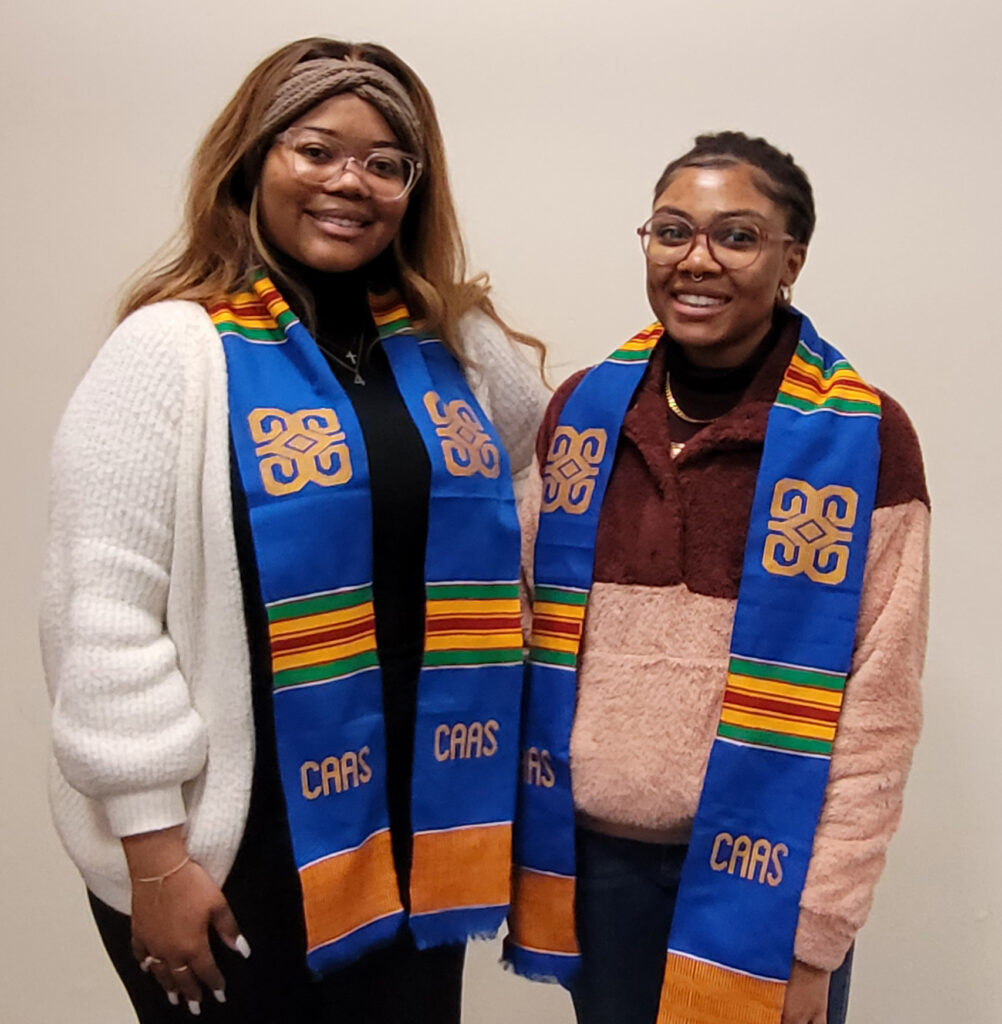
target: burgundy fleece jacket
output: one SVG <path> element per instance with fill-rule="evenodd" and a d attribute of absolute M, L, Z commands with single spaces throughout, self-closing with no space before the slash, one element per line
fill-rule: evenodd
<path fill-rule="evenodd" d="M 694 816 L 722 704 L 730 637 L 752 500 L 769 412 L 797 340 L 799 320 L 788 317 L 774 346 L 735 407 L 698 431 L 675 460 L 670 456 L 671 426 L 664 395 L 666 344 L 656 347 L 623 425 L 598 527 L 594 580 L 585 624 L 571 752 L 573 793 L 581 823 L 603 832 L 656 842 L 685 842 Z M 929 504 L 918 440 L 905 413 L 893 399 L 882 393 L 881 462 L 854 654 L 833 754 L 830 777 L 802 901 L 794 954 L 802 961 L 831 971 L 840 963 L 868 913 L 889 842 L 900 818 L 903 788 L 921 723 L 919 684 L 926 640 Z M 537 464 L 523 502 L 523 557 L 530 582 L 543 467 L 559 414 L 583 371 L 557 389 L 537 439 Z"/>

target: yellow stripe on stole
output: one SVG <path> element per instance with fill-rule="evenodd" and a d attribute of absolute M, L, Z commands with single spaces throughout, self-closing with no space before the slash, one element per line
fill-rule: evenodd
<path fill-rule="evenodd" d="M 514 870 L 512 910 L 508 920 L 512 941 L 522 948 L 543 953 L 572 955 L 578 953 L 574 913 L 574 878 L 538 872 L 528 868 L 516 866 Z"/>
<path fill-rule="evenodd" d="M 462 632 L 434 633 L 427 635 L 425 643 L 425 650 L 452 650 L 456 649 L 473 650 L 508 649 L 522 647 L 522 635 L 520 630 L 497 631 L 493 629 L 478 633 Z"/>
<path fill-rule="evenodd" d="M 374 617 L 374 606 L 371 601 L 364 604 L 317 614 L 272 622 L 269 626 L 269 633 L 272 638 L 301 634 L 305 635 L 330 626 L 348 625 L 364 619 Z"/>
<path fill-rule="evenodd" d="M 645 328 L 619 347 L 618 351 L 645 351 L 652 348 L 663 333 L 664 328 L 659 322 Z"/>
<path fill-rule="evenodd" d="M 782 717 L 773 713 L 768 714 L 751 711 L 740 711 L 732 709 L 725 704 L 721 714 L 721 722 L 741 727 L 771 731 L 804 738 L 820 739 L 829 742 L 834 740 L 836 728 L 834 724 L 821 724 L 791 717 Z"/>
<path fill-rule="evenodd" d="M 466 599 L 457 599 L 429 600 L 428 605 L 428 619 L 434 619 L 440 617 L 491 615 L 503 614 L 520 615 L 520 604 L 517 598 L 493 599 L 492 600 Z"/>
<path fill-rule="evenodd" d="M 791 380 L 785 380 L 782 386 L 783 393 L 818 404 L 833 398 L 858 402 L 872 402 L 874 398 L 867 392 L 862 392 L 857 388 L 852 388 L 837 386 L 822 393 Z"/>
<path fill-rule="evenodd" d="M 374 834 L 358 847 L 323 859 L 300 870 L 307 935 L 307 950 L 311 951 L 391 914 L 402 910 L 391 850 L 390 833 L 387 829 Z"/>
<path fill-rule="evenodd" d="M 215 325 L 230 323 L 235 323 L 240 326 L 255 329 L 272 329 L 276 326 L 274 319 L 269 316 L 260 316 L 237 313 L 231 309 L 227 309 L 211 314 L 211 319 Z"/>
<path fill-rule="evenodd" d="M 508 905 L 509 898 L 512 828 L 509 822 L 419 833 L 414 835 L 411 893 L 412 913 L 416 914 L 467 907 Z"/>
<path fill-rule="evenodd" d="M 795 354 L 790 362 L 793 369 L 805 375 L 809 376 L 821 386 L 826 387 L 836 383 L 853 382 L 867 389 L 872 390 L 853 369 L 845 368 L 838 369 L 826 376 L 819 367 Z"/>
<path fill-rule="evenodd" d="M 533 605 L 533 614 L 544 616 L 568 622 L 579 623 L 583 621 L 585 614 L 585 605 L 571 605 L 541 601 L 536 601 Z"/>
<path fill-rule="evenodd" d="M 841 707 L 843 695 L 842 691 L 803 686 L 729 673 L 727 684 L 740 692 L 777 698 L 804 704 L 810 706 L 821 706 L 836 709 Z"/>
<path fill-rule="evenodd" d="M 667 959 L 657 1024 L 756 1024 L 780 1024 L 786 989 L 785 983 L 756 978 L 715 965 L 669 952 Z"/>
<path fill-rule="evenodd" d="M 531 646 L 573 654 L 577 653 L 580 646 L 580 640 L 576 638 L 569 638 L 563 635 L 559 635 L 542 632 L 532 632 L 530 640 Z"/>
<path fill-rule="evenodd" d="M 286 301 L 281 297 L 276 295 L 268 300 L 262 300 L 275 321 L 283 314 L 291 311 Z"/>
<path fill-rule="evenodd" d="M 373 318 L 378 327 L 401 319 L 407 318 L 409 315 L 407 308 L 404 304 L 399 303 L 384 311 L 373 312 Z"/>
<path fill-rule="evenodd" d="M 257 293 L 244 291 L 227 295 L 225 298 L 226 305 L 236 308 L 255 305 L 260 306 L 262 302 Z"/>

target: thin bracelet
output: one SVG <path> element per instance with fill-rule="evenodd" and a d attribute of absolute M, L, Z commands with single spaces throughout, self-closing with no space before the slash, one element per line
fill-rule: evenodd
<path fill-rule="evenodd" d="M 178 872 L 188 864 L 191 860 L 191 855 L 186 855 L 184 859 L 174 867 L 166 872 L 160 875 L 145 877 L 138 877 L 131 880 L 135 883 L 155 883 L 162 886 L 165 880 Z"/>

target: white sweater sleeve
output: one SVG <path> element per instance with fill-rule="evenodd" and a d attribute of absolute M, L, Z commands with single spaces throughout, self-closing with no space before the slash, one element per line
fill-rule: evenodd
<path fill-rule="evenodd" d="M 512 472 L 518 485 L 523 481 L 532 462 L 537 431 L 551 395 L 542 380 L 539 371 L 531 365 L 505 333 L 502 328 L 482 312 L 474 311 L 463 317 L 461 327 L 466 356 L 473 364 L 469 373 L 471 386 L 500 434 L 510 457 Z"/>
<path fill-rule="evenodd" d="M 70 786 L 103 804 L 112 834 L 120 836 L 167 827 L 186 820 L 180 785 L 202 771 L 208 745 L 203 722 L 193 708 L 165 620 L 174 530 L 175 489 L 185 391 L 178 333 L 189 328 L 182 304 L 173 304 L 174 315 L 164 315 L 165 306 L 141 310 L 124 321 L 105 344 L 72 398 L 56 435 L 51 464 L 50 541 L 42 598 L 41 631 L 44 663 L 53 700 L 53 747 L 59 768 Z"/>

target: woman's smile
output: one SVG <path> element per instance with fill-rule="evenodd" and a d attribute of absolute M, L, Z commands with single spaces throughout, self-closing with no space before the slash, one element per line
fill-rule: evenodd
<path fill-rule="evenodd" d="M 331 238 L 347 241 L 351 241 L 361 236 L 373 222 L 373 218 L 357 212 L 350 212 L 335 208 L 336 209 L 307 210 L 305 215 L 313 219 L 318 230 Z"/>
<path fill-rule="evenodd" d="M 729 296 L 717 293 L 697 292 L 685 288 L 681 288 L 672 292 L 672 299 L 679 316 L 686 317 L 693 317 L 704 321 L 714 316 L 731 301 Z"/>

